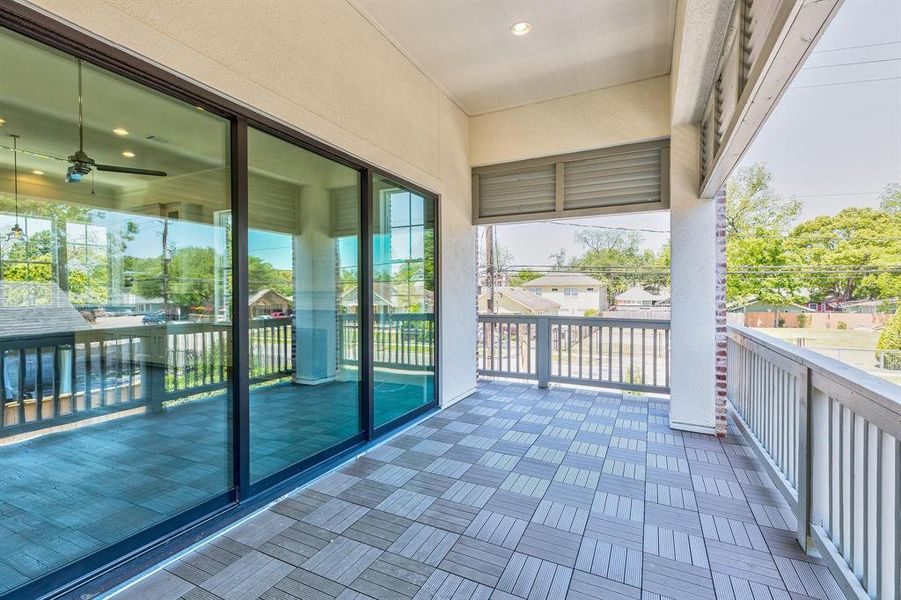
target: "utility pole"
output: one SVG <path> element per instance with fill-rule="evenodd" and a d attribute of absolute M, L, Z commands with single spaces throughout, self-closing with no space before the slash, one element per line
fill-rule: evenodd
<path fill-rule="evenodd" d="M 487 271 L 488 299 L 488 309 L 491 314 L 495 313 L 495 263 L 494 240 L 494 226 L 490 225 L 486 227 L 485 248 L 485 252 Z"/>

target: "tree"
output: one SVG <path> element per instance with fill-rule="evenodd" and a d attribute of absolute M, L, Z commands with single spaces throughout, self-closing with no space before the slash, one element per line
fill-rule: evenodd
<path fill-rule="evenodd" d="M 884 189 L 880 197 L 880 209 L 890 214 L 896 215 L 901 214 L 901 184 L 897 183 L 889 183 Z"/>
<path fill-rule="evenodd" d="M 900 306 L 890 321 L 889 321 L 881 334 L 877 344 L 877 350 L 887 350 L 896 352 L 887 352 L 883 360 L 884 367 L 888 369 L 901 370 L 901 308 Z M 880 353 L 877 351 L 877 360 L 880 360 Z"/>
<path fill-rule="evenodd" d="M 170 304 L 190 310 L 199 307 L 206 307 L 214 299 L 215 273 L 214 269 L 215 259 L 214 249 L 209 247 L 185 247 L 173 251 L 169 261 L 168 278 L 163 269 L 163 258 L 159 257 L 131 260 L 130 265 L 136 272 L 133 287 L 137 294 L 146 298 L 162 297 L 167 292 Z M 284 278 L 284 273 L 276 269 L 269 263 L 255 256 L 248 256 L 248 282 L 250 294 L 255 293 L 263 289 L 271 289 L 288 297 L 293 294 L 293 286 Z"/>
<path fill-rule="evenodd" d="M 668 283 L 668 272 L 657 270 L 658 262 L 655 253 L 642 247 L 644 238 L 641 232 L 629 230 L 613 229 L 586 228 L 576 233 L 575 240 L 587 250 L 580 258 L 571 261 L 570 265 L 589 273 L 595 273 L 595 277 L 604 281 L 611 295 L 623 291 L 634 284 L 653 285 L 660 285 Z M 635 269 L 630 272 L 629 267 Z M 606 275 L 597 275 L 601 272 Z"/>
<path fill-rule="evenodd" d="M 590 228 L 585 227 L 575 234 L 575 241 L 585 248 L 587 252 L 593 252 L 599 254 L 617 252 L 626 255 L 635 255 L 640 253 L 643 237 L 640 232 L 631 230 Z"/>
<path fill-rule="evenodd" d="M 518 271 L 511 276 L 510 281 L 510 285 L 514 287 L 520 287 L 527 283 L 539 278 L 543 275 L 536 271 L 528 269 L 524 269 Z"/>
<path fill-rule="evenodd" d="M 568 262 L 568 258 L 566 250 L 562 248 L 558 252 L 550 254 L 549 257 L 554 263 L 554 268 L 559 269 L 564 268 Z"/>
<path fill-rule="evenodd" d="M 901 275 L 887 272 L 886 268 L 897 265 L 901 256 L 901 213 L 893 213 L 871 208 L 848 208 L 833 216 L 820 216 L 798 225 L 785 243 L 791 263 L 799 265 L 814 265 L 822 268 L 817 272 L 795 278 L 809 289 L 817 300 L 831 294 L 845 301 L 858 298 L 887 298 L 901 296 Z"/>
<path fill-rule="evenodd" d="M 770 187 L 772 176 L 761 162 L 740 169 L 727 181 L 726 208 L 726 254 L 728 269 L 738 272 L 727 277 L 727 300 L 755 298 L 764 302 L 780 302 L 797 300 L 800 293 L 797 279 L 780 268 L 788 264 L 784 237 L 800 213 L 801 205 L 798 200 L 786 200 L 777 195 Z"/>
<path fill-rule="evenodd" d="M 802 204 L 796 199 L 783 199 L 770 188 L 772 177 L 762 162 L 738 169 L 733 177 L 727 181 L 726 221 L 727 235 L 745 235 L 761 232 L 785 233 L 800 214 Z"/>

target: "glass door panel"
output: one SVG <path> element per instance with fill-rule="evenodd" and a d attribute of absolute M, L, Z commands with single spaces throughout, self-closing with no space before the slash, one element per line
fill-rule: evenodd
<path fill-rule="evenodd" d="M 0 532 L 0 595 L 95 552 L 205 505 L 225 504 L 232 486 L 230 344 L 232 331 L 229 305 L 216 306 L 217 293 L 226 283 L 214 267 L 227 259 L 221 242 L 229 231 L 215 217 L 230 208 L 229 121 L 0 29 L 0 114 L 5 122 L 0 130 Z"/>
<path fill-rule="evenodd" d="M 249 273 L 250 439 L 250 479 L 254 483 L 345 441 L 361 432 L 357 286 L 359 281 L 358 262 L 360 176 L 358 171 L 251 128 L 248 135 L 249 197 L 248 269 Z"/>
<path fill-rule="evenodd" d="M 372 309 L 374 426 L 381 426 L 435 401 L 435 200 L 379 176 L 373 176 L 372 244 L 373 278 Z"/>

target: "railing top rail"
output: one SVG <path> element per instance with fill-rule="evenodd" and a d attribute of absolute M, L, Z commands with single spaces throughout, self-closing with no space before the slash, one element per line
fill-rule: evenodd
<path fill-rule="evenodd" d="M 729 325 L 727 329 L 730 337 L 748 339 L 789 360 L 809 368 L 811 372 L 834 382 L 842 387 L 876 403 L 895 414 L 901 419 L 901 387 L 850 365 L 743 326 Z"/>
<path fill-rule="evenodd" d="M 555 323 L 560 323 L 570 325 L 583 325 L 623 327 L 638 328 L 661 329 L 670 329 L 670 319 L 649 319 L 627 318 L 599 317 L 563 316 L 549 316 L 550 320 Z"/>
<path fill-rule="evenodd" d="M 487 314 L 478 314 L 478 320 L 482 322 L 527 323 L 535 323 L 540 319 L 546 319 L 555 324 L 592 326 L 624 327 L 654 329 L 670 329 L 670 319 L 648 319 L 626 318 L 596 317 L 549 315 Z"/>
<path fill-rule="evenodd" d="M 503 314 L 478 314 L 478 320 L 482 322 L 493 322 L 516 323 L 536 323 L 540 317 L 539 315 L 525 315 Z"/>

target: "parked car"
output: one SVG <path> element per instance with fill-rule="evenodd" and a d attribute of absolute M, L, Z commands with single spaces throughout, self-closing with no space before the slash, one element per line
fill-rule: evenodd
<path fill-rule="evenodd" d="M 142 320 L 142 324 L 162 324 L 171 321 L 177 320 L 177 315 L 171 313 L 167 315 L 162 311 L 155 311 L 150 313 L 145 314 Z"/>

